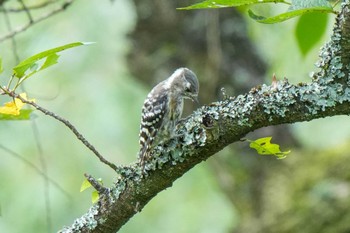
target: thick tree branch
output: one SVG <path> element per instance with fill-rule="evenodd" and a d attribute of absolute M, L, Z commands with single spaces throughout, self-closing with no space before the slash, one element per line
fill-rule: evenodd
<path fill-rule="evenodd" d="M 350 115 L 350 82 L 349 78 L 350 18 L 350 1 L 346 0 L 342 5 L 341 11 L 338 15 L 331 40 L 322 48 L 318 64 L 320 71 L 314 74 L 311 83 L 294 85 L 289 83 L 286 79 L 270 86 L 264 85 L 254 88 L 248 93 L 234 98 L 230 98 L 204 106 L 196 111 L 180 125 L 178 131 L 180 136 L 167 142 L 162 146 L 158 146 L 153 152 L 152 160 L 147 162 L 145 166 L 147 174 L 142 173 L 139 164 L 134 164 L 130 166 L 120 167 L 119 171 L 122 175 L 113 187 L 100 194 L 100 200 L 84 215 L 76 220 L 71 226 L 65 228 L 60 232 L 115 232 L 123 226 L 131 217 L 142 209 L 157 193 L 171 186 L 173 182 L 197 164 L 213 155 L 228 145 L 239 140 L 248 133 L 265 126 L 307 121 L 337 115 Z"/>

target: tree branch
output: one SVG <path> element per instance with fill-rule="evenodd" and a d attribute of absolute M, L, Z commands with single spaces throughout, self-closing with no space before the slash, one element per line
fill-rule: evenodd
<path fill-rule="evenodd" d="M 7 8 L 5 9 L 1 8 L 0 11 L 1 12 L 15 13 L 19 13 L 27 10 L 31 10 L 40 9 L 45 7 L 51 4 L 58 2 L 58 0 L 48 0 L 48 1 L 34 4 L 26 7 L 25 8 L 22 4 L 22 7 L 18 8 Z M 1 0 L 0 1 L 0 5 L 4 5 L 1 2 Z"/>
<path fill-rule="evenodd" d="M 17 0 L 19 1 L 27 16 L 29 20 L 29 23 L 33 23 L 34 20 L 33 19 L 31 14 L 29 10 L 23 1 L 24 0 Z"/>
<path fill-rule="evenodd" d="M 71 195 L 56 181 L 50 177 L 43 171 L 30 161 L 28 160 L 23 156 L 0 144 L 0 149 L 1 149 L 6 152 L 13 157 L 19 160 L 31 168 L 37 173 L 41 176 L 46 179 L 58 190 L 64 195 L 71 201 L 72 199 Z"/>
<path fill-rule="evenodd" d="M 0 38 L 0 43 L 15 36 L 16 35 L 27 30 L 27 29 L 33 25 L 42 21 L 60 12 L 65 10 L 68 6 L 72 4 L 74 0 L 66 0 L 60 7 L 36 19 L 33 19 L 31 20 L 26 24 L 20 27 L 1 37 Z"/>
<path fill-rule="evenodd" d="M 20 99 L 22 102 L 30 105 L 46 115 L 50 116 L 59 121 L 69 128 L 80 141 L 98 157 L 101 162 L 107 165 L 113 169 L 115 171 L 119 168 L 114 164 L 105 159 L 96 149 L 77 129 L 74 125 L 67 120 L 48 110 L 36 104 L 35 102 L 28 100 L 25 99 L 19 95 L 6 89 L 2 87 L 0 87 L 3 92 L 11 97 Z"/>
<path fill-rule="evenodd" d="M 61 230 L 61 232 L 116 232 L 135 214 L 141 210 L 157 193 L 171 186 L 173 182 L 197 164 L 213 155 L 230 144 L 238 141 L 249 132 L 266 126 L 307 121 L 337 115 L 350 115 L 350 109 L 349 51 L 350 45 L 350 1 L 348 0 L 342 4 L 341 11 L 338 15 L 331 40 L 321 49 L 319 65 L 320 71 L 314 74 L 311 83 L 307 84 L 302 83 L 297 85 L 290 84 L 286 79 L 270 86 L 264 85 L 254 88 L 247 94 L 229 98 L 200 108 L 181 124 L 178 129 L 180 137 L 172 139 L 164 144 L 156 147 L 151 160 L 146 162 L 145 167 L 147 174 L 143 176 L 140 166 L 136 163 L 129 166 L 119 167 L 119 171 L 122 175 L 112 188 L 100 195 L 100 200 L 83 216 L 75 220 L 72 225 Z"/>

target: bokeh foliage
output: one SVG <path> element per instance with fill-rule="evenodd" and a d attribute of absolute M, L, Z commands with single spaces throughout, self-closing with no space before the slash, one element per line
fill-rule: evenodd
<path fill-rule="evenodd" d="M 41 77 L 33 80 L 24 86 L 25 90 L 47 108 L 64 116 L 77 126 L 109 160 L 119 164 L 135 161 L 138 148 L 137 138 L 141 104 L 151 86 L 168 75 L 178 66 L 188 66 L 196 72 L 201 82 L 201 103 L 206 104 L 221 98 L 220 87 L 225 87 L 228 95 L 236 95 L 264 82 L 271 82 L 272 73 L 276 71 L 278 78 L 286 77 L 292 82 L 307 81 L 308 72 L 313 70 L 318 48 L 329 33 L 331 20 L 322 23 L 324 32 L 317 35 L 304 32 L 314 19 L 296 18 L 278 25 L 261 25 L 236 9 L 220 9 L 200 11 L 177 11 L 177 7 L 190 5 L 186 2 L 134 0 L 132 5 L 130 1 L 107 1 L 89 2 L 77 1 L 63 13 L 37 25 L 16 37 L 18 54 L 23 59 L 41 51 L 74 41 L 97 41 L 95 45 L 76 51 L 69 51 L 60 60 L 60 64 L 37 74 Z M 246 143 L 238 144 L 224 150 L 196 168 L 174 184 L 172 188 L 162 193 L 124 227 L 120 232 L 345 232 L 349 230 L 349 198 L 348 155 L 349 121 L 345 116 L 302 124 L 266 128 L 247 136 L 251 138 L 270 136 L 283 148 L 294 150 L 285 160 L 278 160 L 272 157 L 258 156 L 249 149 Z M 54 231 L 69 224 L 90 206 L 90 193 L 79 193 L 84 171 L 104 179 L 105 184 L 111 183 L 115 175 L 94 157 L 62 125 L 35 112 L 34 122 L 1 122 L 0 143 L 41 168 L 40 153 L 46 162 L 47 174 L 60 184 L 65 192 L 52 185 L 44 186 L 43 177 L 20 159 L 5 150 L 1 150 L 0 177 L 0 204 L 1 208 L 0 232 L 43 232 L 47 230 L 47 216 L 49 211 Z M 1 75 L 1 82 L 13 72 L 8 68 L 16 65 L 11 40 L 0 43 L 0 54 L 4 71 Z M 16 27 L 26 20 L 25 14 L 10 14 L 12 26 Z M 278 14 L 280 9 L 268 6 L 258 13 Z M 50 211 L 45 208 L 45 191 L 50 195 Z M 307 45 L 300 51 L 302 40 L 313 41 L 312 45 Z M 9 30 L 2 20 L 0 26 L 1 33 Z M 8 0 L 5 6 L 12 7 L 18 3 Z M 194 108 L 186 102 L 187 114 Z M 40 134 L 33 134 L 33 123 Z M 34 17 L 40 14 L 41 10 L 32 12 Z M 19 216 L 23 221 L 18 225 Z M 295 40 L 294 31 L 299 39 Z"/>

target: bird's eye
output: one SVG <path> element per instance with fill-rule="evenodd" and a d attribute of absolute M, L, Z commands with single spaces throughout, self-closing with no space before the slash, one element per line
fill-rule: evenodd
<path fill-rule="evenodd" d="M 192 91 L 191 90 L 191 84 L 189 83 L 187 83 L 185 87 L 185 91 L 188 92 Z"/>

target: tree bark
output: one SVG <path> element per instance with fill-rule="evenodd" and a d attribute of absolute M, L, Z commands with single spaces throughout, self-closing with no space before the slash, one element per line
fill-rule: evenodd
<path fill-rule="evenodd" d="M 173 182 L 197 164 L 208 158 L 230 144 L 238 141 L 248 133 L 265 126 L 307 121 L 315 119 L 339 115 L 350 115 L 350 88 L 349 71 L 350 27 L 350 1 L 346 0 L 342 5 L 336 21 L 330 41 L 321 49 L 318 72 L 314 74 L 311 82 L 307 84 L 303 83 L 296 85 L 290 84 L 286 79 L 270 85 L 262 85 L 251 89 L 248 93 L 234 97 L 229 97 L 223 100 L 204 106 L 197 110 L 179 125 L 178 131 L 180 136 L 169 141 L 159 146 L 154 150 L 152 159 L 146 163 L 147 174 L 142 173 L 139 165 L 135 164 L 123 167 L 119 167 L 118 172 L 122 175 L 112 188 L 106 189 L 101 189 L 100 199 L 86 214 L 75 220 L 72 225 L 61 230 L 61 232 L 116 232 L 135 214 L 140 211 L 156 195 L 163 190 L 171 186 Z"/>

